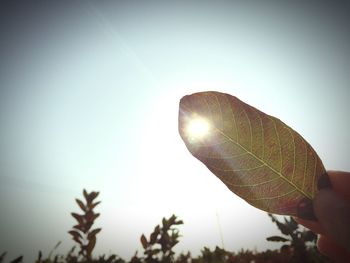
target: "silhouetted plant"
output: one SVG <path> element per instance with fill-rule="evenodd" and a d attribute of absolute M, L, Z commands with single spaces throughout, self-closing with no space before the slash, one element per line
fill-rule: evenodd
<path fill-rule="evenodd" d="M 327 259 L 319 253 L 316 247 L 317 235 L 311 231 L 306 229 L 300 229 L 298 223 L 291 217 L 284 217 L 284 223 L 280 221 L 272 214 L 268 214 L 272 221 L 276 224 L 278 228 L 285 237 L 281 236 L 273 236 L 266 238 L 268 241 L 281 242 L 288 242 L 292 247 L 294 251 L 290 261 L 293 262 L 326 262 Z M 311 246 L 307 246 L 307 242 L 310 242 Z"/>
<path fill-rule="evenodd" d="M 35 263 L 58 263 L 59 257 L 58 255 L 55 256 L 53 260 L 51 260 L 51 257 L 54 251 L 58 248 L 61 243 L 61 241 L 59 241 L 50 252 L 47 258 L 45 259 L 42 258 L 42 253 L 43 252 L 39 251 L 37 261 L 36 259 Z"/>
<path fill-rule="evenodd" d="M 168 219 L 164 218 L 162 220 L 162 224 L 155 227 L 153 232 L 150 235 L 148 240 L 143 233 L 140 239 L 142 245 L 144 249 L 144 256 L 145 254 L 144 262 L 151 263 L 162 262 L 166 263 L 174 261 L 174 256 L 175 252 L 173 250 L 174 246 L 179 242 L 179 230 L 174 226 L 183 224 L 183 220 L 177 220 L 177 216 L 173 215 Z"/>
<path fill-rule="evenodd" d="M 8 252 L 3 252 L 0 256 L 0 263 L 2 263 L 7 253 Z"/>
<path fill-rule="evenodd" d="M 20 256 L 16 258 L 13 260 L 9 262 L 11 263 L 18 263 L 22 262 L 23 258 L 23 256 Z M 3 252 L 0 256 L 0 263 L 2 263 L 4 260 L 7 253 L 8 252 Z"/>
<path fill-rule="evenodd" d="M 182 253 L 178 256 L 175 262 L 178 263 L 194 263 L 192 259 L 191 254 L 190 252 L 185 253 L 187 254 Z"/>
<path fill-rule="evenodd" d="M 318 252 L 316 246 L 316 235 L 312 232 L 300 227 L 292 218 L 284 218 L 284 222 L 280 221 L 274 216 L 270 214 L 269 215 L 283 235 L 281 236 L 273 236 L 266 239 L 270 241 L 276 241 L 289 244 L 283 246 L 281 250 L 269 250 L 262 252 L 247 250 L 242 249 L 236 253 L 217 247 L 213 251 L 206 247 L 201 250 L 201 255 L 193 258 L 190 253 L 183 253 L 176 257 L 173 249 L 179 241 L 180 233 L 176 226 L 184 224 L 182 220 L 178 220 L 174 214 L 169 219 L 163 218 L 162 223 L 156 226 L 148 238 L 142 233 L 140 240 L 144 250 L 143 255 L 139 257 L 137 253 L 130 259 L 130 263 L 232 263 L 256 263 L 307 262 L 324 263 L 329 261 Z M 75 254 L 75 246 L 65 255 L 57 255 L 51 258 L 55 249 L 59 246 L 60 242 L 53 248 L 45 260 L 40 250 L 36 262 L 37 263 L 127 263 L 123 259 L 113 254 L 108 256 L 104 255 L 93 258 L 92 253 L 96 243 L 96 236 L 101 230 L 101 228 L 92 229 L 94 222 L 99 215 L 93 211 L 100 202 L 94 202 L 100 192 L 94 192 L 88 193 L 83 189 L 84 202 L 78 199 L 75 200 L 84 214 L 71 213 L 78 223 L 69 233 L 78 245 L 79 252 Z M 24 260 L 21 255 L 9 263 L 20 263 Z M 6 253 L 0 254 L 0 263 L 3 263 Z"/>
<path fill-rule="evenodd" d="M 215 249 L 216 250 L 211 251 L 209 248 L 205 247 L 201 250 L 202 256 L 201 254 L 200 260 L 201 258 L 201 262 L 211 263 L 222 262 L 227 262 L 227 261 L 229 258 L 229 252 L 216 246 Z"/>
<path fill-rule="evenodd" d="M 94 203 L 95 198 L 99 195 L 99 192 L 94 192 L 88 193 L 84 188 L 83 193 L 86 202 L 84 204 L 80 199 L 75 199 L 80 208 L 84 212 L 83 214 L 71 213 L 72 216 L 77 220 L 78 224 L 72 227 L 74 228 L 68 232 L 72 237 L 75 242 L 79 244 L 80 249 L 79 253 L 85 260 L 90 261 L 92 252 L 96 244 L 96 236 L 101 230 L 101 228 L 91 229 L 95 221 L 100 214 L 93 211 L 93 209 L 101 202 L 99 201 Z"/>

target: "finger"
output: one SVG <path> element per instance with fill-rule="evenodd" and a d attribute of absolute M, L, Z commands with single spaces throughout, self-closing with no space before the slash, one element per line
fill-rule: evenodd
<path fill-rule="evenodd" d="M 331 182 L 333 190 L 336 192 L 347 201 L 350 203 L 350 190 L 349 192 L 350 186 L 350 173 L 348 172 L 334 171 L 328 171 L 327 173 Z"/>
<path fill-rule="evenodd" d="M 350 251 L 350 224 L 349 226 L 350 218 L 350 204 L 347 202 L 334 191 L 333 190 L 323 189 L 318 192 L 315 197 L 313 202 L 314 204 L 314 211 L 318 219 L 320 224 L 324 230 L 324 233 L 349 251 Z"/>
<path fill-rule="evenodd" d="M 317 243 L 318 248 L 320 252 L 336 262 L 342 263 L 343 262 L 349 262 L 350 254 L 349 252 L 348 252 L 343 248 L 337 245 L 335 242 L 328 238 L 324 236 L 320 236 Z"/>
<path fill-rule="evenodd" d="M 317 221 L 306 220 L 304 219 L 298 218 L 294 218 L 295 221 L 299 224 L 300 224 L 314 232 L 320 234 L 325 234 L 325 232 L 321 224 Z"/>
<path fill-rule="evenodd" d="M 322 186 L 322 188 L 325 187 L 333 187 L 331 188 L 347 201 L 350 203 L 350 173 L 346 172 L 336 171 L 328 171 L 326 175 L 328 176 L 322 178 L 324 182 L 318 183 L 318 187 Z M 299 217 L 295 218 L 294 218 L 298 223 L 303 225 L 308 228 L 314 232 L 321 234 L 325 234 L 324 228 L 322 226 L 318 221 L 303 219 Z M 315 212 L 309 212 L 312 214 Z"/>

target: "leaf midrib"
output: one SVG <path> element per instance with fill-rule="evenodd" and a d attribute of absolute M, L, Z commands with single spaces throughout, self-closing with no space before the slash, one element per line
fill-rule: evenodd
<path fill-rule="evenodd" d="M 235 141 L 229 136 L 222 132 L 221 130 L 214 126 L 216 130 L 230 141 L 240 147 L 254 158 L 256 159 L 263 164 L 282 179 L 292 186 L 299 192 L 305 196 L 311 199 L 313 197 L 305 192 L 291 181 L 286 178 L 283 174 L 275 169 L 263 160 L 244 147 L 244 146 L 239 143 Z M 231 109 L 236 129 L 238 131 L 238 129 L 235 118 L 235 115 L 232 109 L 231 107 Z M 221 105 L 222 104 L 218 103 L 221 112 L 221 116 L 223 119 L 223 115 L 221 109 Z M 187 107 L 183 105 L 182 106 L 189 111 L 193 111 Z M 211 115 L 211 111 L 209 105 L 207 104 L 210 113 Z M 238 132 L 237 133 L 237 141 L 238 139 Z M 203 100 L 207 103 L 206 99 Z M 216 94 L 214 96 L 217 98 Z M 304 176 L 305 178 L 305 173 Z"/>
<path fill-rule="evenodd" d="M 311 199 L 312 199 L 312 197 L 301 189 L 291 181 L 286 178 L 283 174 L 275 169 L 270 165 L 266 162 L 253 153 L 247 149 L 242 145 L 239 143 L 235 141 L 229 136 L 222 132 L 222 131 L 215 127 L 216 130 L 230 141 L 240 147 L 254 158 L 263 164 L 270 169 L 275 173 L 282 179 L 286 181 L 287 183 L 294 187 L 301 193 L 307 197 Z"/>

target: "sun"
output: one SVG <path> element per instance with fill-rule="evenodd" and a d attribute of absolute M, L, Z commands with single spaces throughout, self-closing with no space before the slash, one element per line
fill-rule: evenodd
<path fill-rule="evenodd" d="M 207 135 L 210 129 L 210 125 L 208 121 L 206 119 L 199 117 L 192 117 L 194 118 L 190 119 L 187 125 L 186 131 L 188 135 L 191 139 L 201 139 Z"/>

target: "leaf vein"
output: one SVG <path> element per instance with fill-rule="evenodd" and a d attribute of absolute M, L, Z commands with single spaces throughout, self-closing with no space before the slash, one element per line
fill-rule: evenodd
<path fill-rule="evenodd" d="M 258 110 L 253 107 L 252 108 L 256 113 L 260 121 L 260 125 L 262 138 L 262 158 L 264 161 L 265 153 L 265 146 L 264 148 L 265 143 L 264 132 L 263 126 L 262 119 L 258 111 Z"/>
<path fill-rule="evenodd" d="M 219 157 L 212 156 L 208 156 L 196 154 L 196 156 L 203 158 L 214 159 L 233 159 L 237 157 L 242 157 L 240 156 L 248 155 L 248 153 L 246 152 L 238 154 L 235 155 L 227 156 L 217 156 Z"/>
<path fill-rule="evenodd" d="M 252 127 L 251 122 L 249 117 L 244 107 L 244 105 L 242 108 L 245 115 L 248 121 L 248 123 L 250 131 L 250 151 L 253 152 L 253 142 Z"/>
<path fill-rule="evenodd" d="M 283 197 L 284 197 L 293 193 L 298 189 L 294 189 L 281 195 L 274 196 L 270 197 L 254 198 L 248 199 L 250 198 L 245 198 L 246 200 L 251 201 L 269 200 L 276 199 Z"/>
<path fill-rule="evenodd" d="M 291 178 L 291 181 L 293 181 L 295 172 L 296 162 L 296 148 L 295 139 L 293 134 L 290 128 L 286 126 L 285 127 L 289 132 L 293 140 L 293 170 Z"/>
<path fill-rule="evenodd" d="M 283 172 L 282 171 L 282 164 L 283 166 L 282 159 L 283 159 L 282 156 L 282 148 L 280 140 L 280 138 L 277 128 L 275 120 L 269 116 L 267 117 L 272 121 L 274 125 L 274 129 L 276 133 L 277 140 L 279 148 L 280 165 L 280 168 L 279 173 Z"/>
<path fill-rule="evenodd" d="M 264 164 L 275 173 L 281 177 L 279 178 L 281 178 L 291 185 L 297 190 L 304 195 L 310 198 L 312 197 L 301 188 L 300 188 L 295 184 L 287 179 L 285 176 L 272 167 L 267 163 L 263 160 L 261 159 L 257 156 L 252 153 L 243 146 L 237 142 L 236 142 L 230 138 L 230 137 L 223 133 L 221 133 L 222 135 L 232 142 L 240 147 L 244 150 L 248 152 L 251 156 L 259 161 Z"/>
<path fill-rule="evenodd" d="M 233 104 L 232 106 L 231 102 L 227 96 L 227 94 L 225 97 L 229 103 L 230 105 L 230 107 L 229 107 L 232 113 L 232 116 L 236 131 L 236 140 L 238 143 L 238 127 L 236 121 L 235 115 L 233 109 L 232 110 Z"/>
<path fill-rule="evenodd" d="M 253 184 L 233 184 L 226 180 L 222 178 L 220 178 L 223 182 L 229 186 L 241 188 L 248 187 L 254 187 L 269 183 L 281 178 L 277 177 L 275 177 L 275 178 L 265 181 Z"/>
<path fill-rule="evenodd" d="M 221 122 L 223 132 L 224 130 L 224 118 L 222 110 L 221 105 L 217 96 L 216 95 L 215 93 L 214 96 L 216 99 L 218 106 L 220 110 Z"/>
<path fill-rule="evenodd" d="M 256 170 L 265 166 L 265 164 L 259 166 L 247 168 L 237 169 L 222 169 L 213 165 L 205 164 L 211 168 L 215 169 L 216 170 L 224 172 L 236 172 L 249 171 Z"/>
<path fill-rule="evenodd" d="M 315 157 L 314 151 L 312 151 L 312 154 L 315 159 L 314 171 L 312 179 L 312 191 L 311 195 L 314 196 L 315 190 L 315 181 L 317 166 L 318 159 L 316 155 Z"/>

